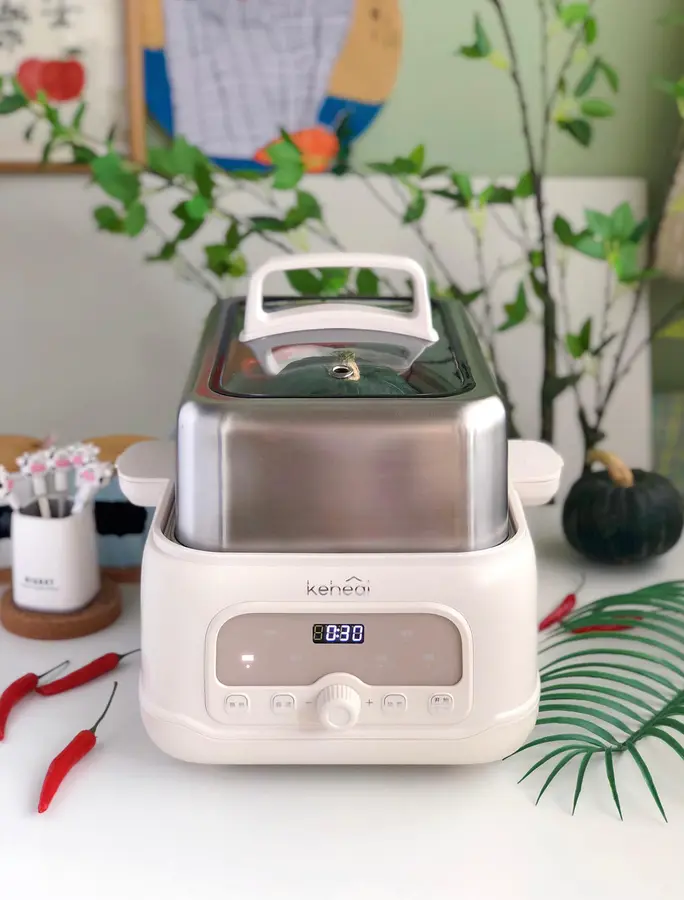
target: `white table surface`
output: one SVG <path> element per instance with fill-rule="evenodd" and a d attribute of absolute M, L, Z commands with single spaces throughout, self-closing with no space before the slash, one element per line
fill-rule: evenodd
<path fill-rule="evenodd" d="M 385 768 L 221 768 L 193 766 L 164 757 L 149 741 L 139 720 L 136 690 L 138 664 L 135 656 L 119 669 L 119 694 L 101 729 L 97 748 L 68 778 L 45 816 L 34 811 L 46 766 L 79 729 L 90 727 L 106 702 L 113 675 L 59 698 L 32 698 L 15 711 L 0 749 L 0 896 L 12 900 L 183 900 L 220 897 L 236 900 L 526 900 L 645 900 L 649 895 L 664 900 L 684 897 L 684 766 L 668 748 L 649 757 L 670 822 L 663 823 L 630 759 L 620 758 L 616 766 L 626 822 L 617 818 L 603 771 L 589 771 L 577 813 L 569 815 L 576 768 L 569 767 L 535 808 L 534 799 L 544 777 L 517 785 L 517 779 L 538 757 L 530 754 L 493 765 L 455 769 Z M 40 672 L 68 657 L 77 666 L 106 651 L 124 652 L 138 645 L 138 591 L 126 587 L 126 611 L 121 620 L 102 634 L 72 642 L 41 643 L 18 639 L 0 630 L 0 686 L 28 671 Z M 556 508 L 531 511 L 530 520 L 537 541 L 540 575 L 540 617 L 572 589 L 583 566 L 561 541 Z M 623 589 L 684 577 L 684 542 L 660 562 L 642 568 L 613 571 L 590 569 L 580 603 Z"/>

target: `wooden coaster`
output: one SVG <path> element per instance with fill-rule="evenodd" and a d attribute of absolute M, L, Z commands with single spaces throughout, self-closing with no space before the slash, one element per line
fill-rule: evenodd
<path fill-rule="evenodd" d="M 112 624 L 118 619 L 122 611 L 122 598 L 119 584 L 103 574 L 101 590 L 87 607 L 71 613 L 41 613 L 21 609 L 14 604 L 11 586 L 6 589 L 0 600 L 0 623 L 8 632 L 21 637 L 37 640 L 64 640 L 84 637 L 100 631 Z"/>
<path fill-rule="evenodd" d="M 103 575 L 112 580 L 121 584 L 140 584 L 141 570 L 139 566 L 133 566 L 131 567 L 104 567 L 102 570 Z M 12 568 L 0 569 L 0 585 L 12 583 Z"/>

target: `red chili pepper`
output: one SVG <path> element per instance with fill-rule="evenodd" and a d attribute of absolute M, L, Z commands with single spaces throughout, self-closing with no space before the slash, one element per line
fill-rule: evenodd
<path fill-rule="evenodd" d="M 572 611 L 576 604 L 577 600 L 576 595 L 584 584 L 585 576 L 583 576 L 577 588 L 571 593 L 565 596 L 561 603 L 546 616 L 539 624 L 539 631 L 543 631 L 560 622 Z"/>
<path fill-rule="evenodd" d="M 41 791 L 38 808 L 38 813 L 44 813 L 49 807 L 60 786 L 69 772 L 89 753 L 93 750 L 97 743 L 96 730 L 107 714 L 112 703 L 119 683 L 115 682 L 105 709 L 94 725 L 89 729 L 80 731 L 51 763 L 46 774 Z"/>
<path fill-rule="evenodd" d="M 36 691 L 42 696 L 53 696 L 76 688 L 92 681 L 116 669 L 122 660 L 140 650 L 134 650 L 124 654 L 119 654 L 112 652 L 106 654 L 77 669 L 61 678 L 37 687 Z"/>
<path fill-rule="evenodd" d="M 28 673 L 20 677 L 7 687 L 0 697 L 0 742 L 4 739 L 7 721 L 12 710 L 26 697 L 37 689 L 40 679 L 67 665 L 69 661 L 65 661 L 40 675 L 33 673 Z"/>
<path fill-rule="evenodd" d="M 585 626 L 572 629 L 572 634 L 582 634 L 596 632 L 618 632 L 628 630 L 630 630 L 634 625 L 606 623 L 604 624 L 598 624 L 591 626 Z M 641 621 L 642 617 L 633 617 L 634 621 Z"/>

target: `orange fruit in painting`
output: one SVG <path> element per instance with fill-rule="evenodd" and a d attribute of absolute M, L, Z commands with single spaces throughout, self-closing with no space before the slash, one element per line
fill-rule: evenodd
<path fill-rule="evenodd" d="M 328 171 L 339 151 L 339 141 L 336 135 L 321 125 L 313 128 L 301 130 L 290 135 L 292 141 L 302 155 L 302 162 L 307 173 L 322 173 Z M 269 166 L 271 162 L 267 152 L 269 148 L 282 142 L 281 138 L 261 148 L 255 155 L 254 161 L 260 164 Z"/>

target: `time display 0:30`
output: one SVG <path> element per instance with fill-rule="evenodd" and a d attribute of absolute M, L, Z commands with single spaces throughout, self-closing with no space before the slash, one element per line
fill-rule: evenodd
<path fill-rule="evenodd" d="M 312 641 L 316 644 L 363 644 L 365 635 L 365 627 L 361 624 L 353 624 L 345 623 L 341 624 L 324 623 L 313 625 Z"/>

